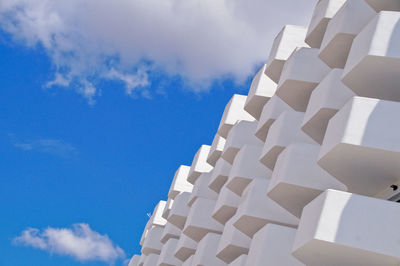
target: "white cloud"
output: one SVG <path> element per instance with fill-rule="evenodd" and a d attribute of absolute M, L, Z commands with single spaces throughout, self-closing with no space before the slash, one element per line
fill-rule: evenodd
<path fill-rule="evenodd" d="M 49 252 L 55 254 L 70 256 L 79 261 L 101 261 L 111 263 L 119 259 L 125 259 L 125 252 L 119 247 L 113 244 L 107 235 L 102 235 L 92 230 L 89 225 L 80 223 L 81 224 L 75 224 L 70 228 L 53 228 L 49 227 L 41 231 L 34 228 L 29 228 L 23 231 L 20 236 L 14 238 L 13 243 L 17 245 L 23 245 L 28 246 Z"/>
<path fill-rule="evenodd" d="M 285 23 L 307 25 L 316 0 L 126 0 L 1 0 L 0 5 L 0 27 L 16 39 L 30 46 L 40 45 L 44 47 L 56 67 L 55 78 L 47 85 L 75 86 L 77 91 L 92 102 L 100 91 L 96 86 L 97 81 L 104 79 L 119 80 L 125 84 L 127 94 L 145 91 L 152 85 L 147 75 L 161 71 L 173 76 L 178 75 L 196 91 L 208 90 L 210 82 L 226 77 L 231 77 L 237 82 L 241 82 L 254 72 L 254 67 L 266 61 L 273 38 Z"/>
<path fill-rule="evenodd" d="M 78 152 L 75 146 L 58 139 L 43 138 L 35 140 L 22 140 L 17 138 L 15 134 L 9 134 L 10 142 L 17 148 L 26 151 L 37 151 L 46 153 L 59 156 L 66 157 L 76 154 Z"/>

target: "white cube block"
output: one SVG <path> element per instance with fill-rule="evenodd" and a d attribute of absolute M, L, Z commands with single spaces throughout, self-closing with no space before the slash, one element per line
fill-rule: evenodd
<path fill-rule="evenodd" d="M 387 100 L 400 101 L 400 91 L 398 87 L 400 80 L 400 13 L 396 12 L 382 11 L 362 30 L 354 40 L 343 74 L 342 82 L 346 85 L 359 96 L 375 98 Z"/>
<path fill-rule="evenodd" d="M 370 195 L 374 195 L 388 187 L 399 180 L 400 164 L 400 128 L 398 122 L 398 115 L 400 112 L 400 103 L 360 97 L 354 97 L 330 120 L 322 146 L 320 151 L 318 163 L 327 171 L 348 187 L 348 191 L 359 194 Z"/>
<path fill-rule="evenodd" d="M 301 124 L 304 118 L 304 113 L 300 112 L 292 111 L 284 111 L 276 120 L 271 126 L 268 132 L 267 138 L 264 145 L 260 158 L 260 162 L 273 171 L 276 161 L 280 153 L 289 145 L 293 142 L 298 142 L 315 143 L 315 141 L 313 140 L 301 130 Z"/>
<path fill-rule="evenodd" d="M 307 32 L 307 28 L 302 26 L 286 25 L 278 34 L 274 40 L 269 56 L 266 66 L 265 74 L 272 79 L 275 83 L 279 82 L 283 66 L 288 58 L 297 47 L 308 47 L 304 40 Z"/>
<path fill-rule="evenodd" d="M 290 254 L 291 252 L 296 233 L 296 229 L 284 226 L 273 224 L 268 224 L 254 235 L 247 258 L 246 266 L 258 266 L 265 265 L 268 261 L 268 265 L 291 266 L 306 266 Z"/>
<path fill-rule="evenodd" d="M 216 192 L 219 193 L 221 189 L 228 179 L 228 178 L 232 165 L 224 160 L 224 159 L 220 158 L 217 162 L 215 166 L 215 167 L 211 173 L 211 177 L 209 185 L 209 189 L 210 188 Z"/>
<path fill-rule="evenodd" d="M 289 105 L 276 95 L 274 95 L 265 105 L 262 111 L 256 131 L 255 135 L 261 140 L 265 142 L 268 132 L 270 127 L 273 123 L 279 116 L 281 113 L 287 110 L 293 110 Z"/>
<path fill-rule="evenodd" d="M 221 236 L 217 250 L 217 257 L 223 261 L 228 264 L 232 262 L 240 256 L 248 253 L 251 241 L 251 238 L 240 231 L 234 227 L 233 222 L 236 219 L 232 219 L 225 224 L 224 230 Z"/>
<path fill-rule="evenodd" d="M 304 41 L 313 48 L 319 48 L 321 44 L 323 38 L 328 24 L 332 17 L 333 17 L 346 1 L 347 0 L 320 0 L 316 5 L 314 11 L 308 30 L 307 35 Z"/>
<path fill-rule="evenodd" d="M 253 122 L 245 121 L 241 121 L 236 123 L 231 130 L 228 135 L 224 149 L 221 156 L 223 159 L 232 164 L 240 148 L 247 144 L 248 145 L 255 145 L 261 146 L 264 144 L 254 135 L 257 127 L 257 121 L 251 121 Z"/>
<path fill-rule="evenodd" d="M 356 95 L 351 90 L 341 82 L 341 78 L 343 71 L 342 69 L 333 69 L 320 83 L 314 90 L 311 95 L 301 128 L 304 132 L 318 143 L 321 144 L 323 140 L 329 120 L 336 114 L 339 109 L 343 107 L 346 102 Z"/>
<path fill-rule="evenodd" d="M 166 227 L 165 225 L 164 230 L 161 239 L 161 243 L 165 244 L 168 240 L 172 238 L 179 239 L 179 238 L 181 234 L 181 229 L 180 229 L 174 225 L 168 222 L 167 221 Z"/>
<path fill-rule="evenodd" d="M 139 266 L 140 256 L 141 255 L 134 255 L 130 260 L 128 266 Z"/>
<path fill-rule="evenodd" d="M 334 190 L 327 190 L 305 207 L 301 219 L 293 247 L 293 255 L 307 265 L 312 266 L 330 266 L 339 265 L 372 266 L 380 265 L 391 266 L 397 266 L 400 262 L 400 232 L 398 228 L 398 222 L 400 218 L 400 205 L 397 203 Z"/>
<path fill-rule="evenodd" d="M 213 200 L 202 198 L 198 198 L 194 203 L 191 208 L 184 228 L 182 233 L 198 242 L 208 233 L 212 232 L 221 234 L 223 230 L 223 225 L 222 225 L 212 218 L 212 213 L 215 207 L 215 201 Z"/>
<path fill-rule="evenodd" d="M 193 204 L 199 197 L 202 198 L 210 199 L 215 201 L 218 197 L 218 195 L 214 190 L 210 189 L 208 185 L 211 179 L 211 173 L 204 173 L 200 175 L 200 176 L 196 181 L 188 202 L 188 206 L 191 207 Z"/>
<path fill-rule="evenodd" d="M 273 173 L 269 169 L 264 166 L 259 160 L 261 153 L 263 148 L 259 146 L 246 145 L 241 148 L 236 157 L 234 163 L 230 172 L 226 186 L 230 190 L 240 196 L 251 181 L 258 178 L 265 179 L 269 179 Z"/>
<path fill-rule="evenodd" d="M 181 193 L 175 198 L 173 207 L 171 209 L 169 214 L 168 221 L 169 222 L 177 227 L 182 230 L 183 229 L 186 222 L 187 217 L 189 213 L 189 207 L 187 204 L 189 200 L 191 193 L 187 192 L 182 192 L 184 193 Z"/>
<path fill-rule="evenodd" d="M 159 259 L 159 255 L 157 254 L 150 254 L 146 256 L 144 261 L 143 266 L 152 266 L 157 265 L 158 259 Z"/>
<path fill-rule="evenodd" d="M 181 263 L 174 255 L 179 239 L 172 238 L 167 241 L 163 247 L 156 265 L 161 266 L 173 266 L 180 265 Z"/>
<path fill-rule="evenodd" d="M 264 66 L 258 71 L 252 82 L 246 101 L 244 109 L 255 118 L 259 120 L 261 112 L 264 106 L 268 101 L 275 93 L 277 85 L 276 82 L 272 81 L 265 73 L 266 65 L 262 65 Z"/>
<path fill-rule="evenodd" d="M 243 120 L 248 121 L 253 121 L 256 119 L 248 113 L 244 108 L 246 102 L 247 96 L 235 94 L 230 100 L 226 106 L 218 128 L 218 133 L 222 138 L 227 138 L 229 132 L 234 125 L 239 121 Z"/>
<path fill-rule="evenodd" d="M 242 196 L 242 200 L 234 217 L 235 217 L 234 226 L 242 232 L 251 237 L 258 231 L 267 224 L 270 223 L 278 224 L 295 227 L 298 223 L 298 218 L 293 215 L 284 209 L 274 201 L 267 196 L 266 194 L 269 184 L 269 180 L 265 179 L 254 179 L 246 189 Z"/>
<path fill-rule="evenodd" d="M 216 163 L 220 157 L 225 146 L 226 139 L 216 134 L 214 138 L 211 146 L 210 151 L 208 155 L 207 161 L 210 165 L 215 166 L 216 164 Z"/>
<path fill-rule="evenodd" d="M 146 255 L 153 254 L 160 254 L 162 247 L 161 239 L 162 237 L 164 227 L 155 226 L 150 229 L 149 230 L 145 240 L 142 246 L 141 252 Z"/>
<path fill-rule="evenodd" d="M 197 242 L 183 234 L 182 234 L 178 242 L 174 253 L 175 257 L 179 259 L 180 261 L 184 262 L 194 254 L 197 248 Z"/>
<path fill-rule="evenodd" d="M 187 179 L 189 174 L 190 168 L 189 166 L 181 165 L 177 170 L 175 173 L 168 195 L 168 197 L 174 199 L 179 193 L 184 192 L 191 192 L 193 187 L 194 186 L 190 183 L 189 183 Z"/>
<path fill-rule="evenodd" d="M 328 189 L 347 190 L 346 186 L 340 182 L 323 169 L 317 164 L 317 160 L 320 149 L 319 145 L 297 142 L 289 145 L 279 156 L 268 189 L 268 196 L 289 212 L 300 218 L 303 207 L 324 191 Z"/>
<path fill-rule="evenodd" d="M 377 13 L 367 4 L 365 0 L 347 0 L 345 4 L 340 9 L 333 17 L 328 24 L 321 46 L 319 56 L 326 64 L 332 68 L 343 68 L 345 64 L 354 38 Z"/>
<path fill-rule="evenodd" d="M 326 75 L 330 72 L 330 68 L 318 58 L 319 49 L 301 47 L 303 48 L 297 48 L 288 59 L 284 65 L 279 83 L 277 88 L 276 95 L 278 96 L 296 111 L 305 112 L 306 110 L 310 95 L 313 90 Z"/>
<path fill-rule="evenodd" d="M 240 196 L 233 192 L 225 186 L 221 189 L 221 191 L 216 202 L 215 208 L 213 212 L 212 217 L 219 222 L 224 225 L 236 212 L 238 206 L 240 202 Z"/>
<path fill-rule="evenodd" d="M 193 257 L 192 265 L 195 266 L 204 266 L 208 265 L 217 266 L 223 266 L 227 264 L 223 262 L 223 261 L 216 257 L 216 252 L 220 238 L 220 234 L 210 233 L 202 239 L 198 245 L 196 252 Z"/>
<path fill-rule="evenodd" d="M 210 151 L 210 146 L 208 145 L 202 145 L 196 153 L 193 160 L 189 173 L 187 180 L 189 183 L 194 184 L 197 179 L 202 173 L 206 173 L 210 172 L 213 168 L 214 167 L 207 162 L 208 155 Z"/>

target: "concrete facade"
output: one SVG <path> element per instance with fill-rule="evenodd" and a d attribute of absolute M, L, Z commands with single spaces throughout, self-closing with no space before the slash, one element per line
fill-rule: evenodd
<path fill-rule="evenodd" d="M 198 149 L 190 166 L 179 165 L 175 174 L 171 173 L 171 186 L 164 200 L 157 203 L 140 239 L 142 254 L 133 256 L 128 266 L 148 265 L 155 266 L 177 265 L 196 266 L 394 266 L 400 265 L 400 137 L 399 115 L 400 111 L 400 0 L 318 0 L 308 26 L 287 25 L 277 34 L 266 62 L 255 75 L 247 95 L 234 94 L 221 113 L 221 121 L 212 140 Z"/>

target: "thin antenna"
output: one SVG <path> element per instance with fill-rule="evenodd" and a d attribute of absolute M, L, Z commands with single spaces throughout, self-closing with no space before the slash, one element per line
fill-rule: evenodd
<path fill-rule="evenodd" d="M 147 215 L 150 219 L 151 217 L 151 213 L 147 213 Z"/>

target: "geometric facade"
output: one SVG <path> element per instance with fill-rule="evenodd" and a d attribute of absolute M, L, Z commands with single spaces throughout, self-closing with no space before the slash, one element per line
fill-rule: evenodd
<path fill-rule="evenodd" d="M 191 265 L 216 266 L 220 265 L 253 266 L 265 265 L 280 266 L 336 266 L 340 265 L 385 266 L 400 266 L 400 56 L 400 0 L 319 0 L 308 27 L 286 25 L 278 34 L 273 43 L 268 60 L 256 74 L 247 95 L 234 95 L 225 108 L 213 140 L 207 145 L 202 145 L 194 156 L 191 166 L 178 166 L 166 199 L 157 204 L 141 238 L 142 254 L 133 256 L 128 266 Z"/>

